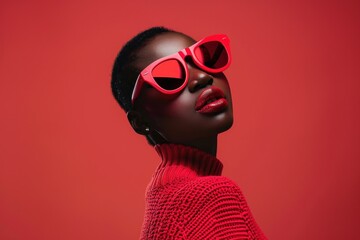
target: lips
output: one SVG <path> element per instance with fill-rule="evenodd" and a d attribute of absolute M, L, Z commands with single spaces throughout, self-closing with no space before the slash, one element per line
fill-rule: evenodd
<path fill-rule="evenodd" d="M 209 114 L 214 114 L 222 112 L 227 108 L 228 104 L 228 103 L 222 90 L 217 87 L 213 86 L 210 87 L 201 92 L 197 99 L 195 106 L 195 110 L 200 113 Z"/>

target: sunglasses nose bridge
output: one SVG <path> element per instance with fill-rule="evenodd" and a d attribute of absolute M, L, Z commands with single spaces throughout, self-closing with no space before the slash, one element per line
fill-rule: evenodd
<path fill-rule="evenodd" d="M 185 59 L 186 57 L 187 59 L 187 57 L 192 55 L 190 49 L 188 48 L 184 48 L 186 49 L 183 49 L 177 53 L 182 57 L 182 59 L 186 60 Z"/>

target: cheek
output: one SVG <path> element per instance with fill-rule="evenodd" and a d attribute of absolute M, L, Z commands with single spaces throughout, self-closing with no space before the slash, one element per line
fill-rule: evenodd
<path fill-rule="evenodd" d="M 165 95 L 159 92 L 153 88 L 149 88 L 143 90 L 138 100 L 140 102 L 139 107 L 145 115 L 149 117 L 150 119 L 155 118 L 160 118 L 164 117 L 169 114 L 168 113 L 169 103 L 170 103 L 176 99 L 177 95 Z"/>
<path fill-rule="evenodd" d="M 165 102 L 165 103 L 158 107 L 156 111 L 158 115 L 153 117 L 159 117 L 159 121 L 164 121 L 174 124 L 178 124 L 185 123 L 191 121 L 196 114 L 195 109 L 195 102 L 196 100 L 195 95 L 190 93 L 185 89 L 179 96 L 174 99 Z"/>
<path fill-rule="evenodd" d="M 197 114 L 195 111 L 195 107 L 196 95 L 192 94 L 186 89 L 179 95 L 173 99 L 164 99 L 160 100 L 159 97 L 155 102 L 152 98 L 145 107 L 146 113 L 148 117 L 150 123 L 160 132 L 168 134 L 174 131 L 184 130 L 191 128 L 191 125 L 195 125 L 197 116 Z"/>

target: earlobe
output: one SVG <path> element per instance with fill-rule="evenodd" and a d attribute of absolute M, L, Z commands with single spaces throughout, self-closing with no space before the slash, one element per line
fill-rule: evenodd
<path fill-rule="evenodd" d="M 133 110 L 130 110 L 127 114 L 127 116 L 128 120 L 135 132 L 142 135 L 146 136 L 149 141 L 153 145 L 165 143 L 167 142 L 162 135 L 158 133 L 155 129 L 150 128 L 149 125 L 142 115 L 138 112 Z"/>
<path fill-rule="evenodd" d="M 150 131 L 150 129 L 148 125 L 144 120 L 140 113 L 136 112 L 138 111 L 130 110 L 131 111 L 127 112 L 127 116 L 128 120 L 135 132 L 142 135 L 148 135 Z"/>

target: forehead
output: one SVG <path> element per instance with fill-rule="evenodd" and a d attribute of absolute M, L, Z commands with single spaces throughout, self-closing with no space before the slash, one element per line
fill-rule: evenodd
<path fill-rule="evenodd" d="M 134 66 L 139 69 L 143 69 L 152 62 L 158 59 L 175 53 L 181 50 L 194 44 L 195 40 L 185 35 L 179 33 L 167 32 L 169 33 L 164 33 L 157 36 L 151 39 L 140 49 L 136 55 L 138 59 L 134 62 Z"/>

